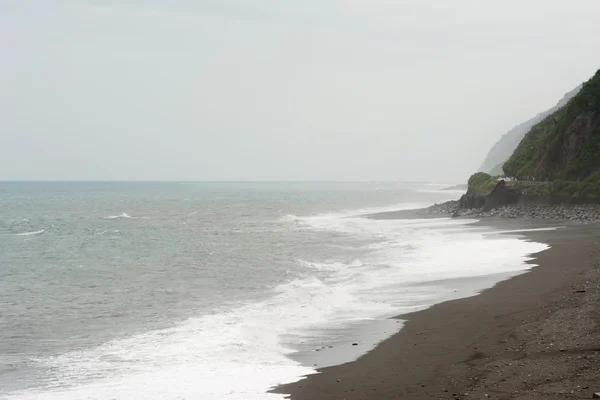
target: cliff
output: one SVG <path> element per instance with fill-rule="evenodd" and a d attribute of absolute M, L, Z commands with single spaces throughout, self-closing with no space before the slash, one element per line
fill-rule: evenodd
<path fill-rule="evenodd" d="M 492 166 L 495 175 L 501 166 L 506 175 L 518 178 L 498 182 L 496 178 L 484 172 L 479 172 L 472 175 L 468 182 L 468 191 L 457 204 L 457 214 L 466 209 L 478 209 L 484 212 L 489 210 L 510 207 L 536 207 L 542 205 L 560 205 L 600 204 L 600 69 L 591 79 L 578 88 L 566 95 L 557 105 L 554 110 L 532 126 L 525 134 L 505 163 Z M 513 130 L 511 134 L 503 136 L 504 144 L 510 139 L 515 137 L 517 131 Z M 526 127 L 526 123 L 517 128 Z"/>
<path fill-rule="evenodd" d="M 552 108 L 541 113 L 515 127 L 501 137 L 499 141 L 491 148 L 478 171 L 489 173 L 493 175 L 502 175 L 502 165 L 513 153 L 525 135 L 532 127 L 540 122 L 549 115 L 553 113 L 562 107 L 581 90 L 581 85 L 564 95 L 562 99 Z"/>
<path fill-rule="evenodd" d="M 504 180 L 496 181 L 490 175 L 480 172 L 471 176 L 469 180 L 467 193 L 462 196 L 458 203 L 458 208 L 463 210 L 466 209 L 480 209 L 486 211 L 510 205 L 517 204 L 523 193 L 521 189 L 513 187 Z"/>
<path fill-rule="evenodd" d="M 599 70 L 565 106 L 549 115 L 533 127 L 524 137 L 510 158 L 504 165 L 504 170 L 507 175 L 514 176 L 526 181 L 555 181 L 560 180 L 580 182 L 591 179 L 595 182 L 597 178 L 592 176 L 595 172 L 600 172 L 600 72 Z"/>

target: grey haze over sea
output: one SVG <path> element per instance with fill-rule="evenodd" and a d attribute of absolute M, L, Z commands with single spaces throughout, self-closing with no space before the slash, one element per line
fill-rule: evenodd
<path fill-rule="evenodd" d="M 449 185 L 389 183 L 0 183 L 0 400 L 59 399 L 162 399 L 243 400 L 282 399 L 279 395 L 266 393 L 270 387 L 316 372 L 313 367 L 350 360 L 402 327 L 388 317 L 423 308 L 448 298 L 468 296 L 508 275 L 526 271 L 528 256 L 547 247 L 542 244 L 526 242 L 517 236 L 497 235 L 488 228 L 472 226 L 473 221 L 444 219 L 376 220 L 364 217 L 367 213 L 420 207 L 457 197 L 459 193 L 440 189 Z"/>

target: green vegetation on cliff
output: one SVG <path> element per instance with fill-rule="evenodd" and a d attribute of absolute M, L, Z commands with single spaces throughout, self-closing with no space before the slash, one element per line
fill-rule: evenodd
<path fill-rule="evenodd" d="M 496 179 L 490 175 L 486 173 L 482 172 L 478 172 L 470 176 L 468 183 L 468 192 L 478 194 L 488 194 L 494 188 L 497 183 Z"/>
<path fill-rule="evenodd" d="M 561 180 L 578 182 L 567 182 L 561 192 L 575 194 L 575 189 L 580 194 L 584 192 L 589 194 L 598 179 L 592 177 L 593 172 L 600 171 L 600 71 L 591 79 L 585 83 L 579 93 L 575 96 L 562 108 L 546 117 L 528 132 L 512 155 L 503 167 L 505 173 L 509 176 L 514 176 L 522 180 L 530 181 Z"/>
<path fill-rule="evenodd" d="M 600 172 L 596 172 L 584 180 L 578 181 L 570 181 L 560 180 L 548 182 L 510 182 L 512 187 L 520 189 L 523 194 L 529 195 L 548 196 L 553 197 L 562 202 L 591 202 L 595 203 L 600 202 Z"/>
<path fill-rule="evenodd" d="M 502 165 L 507 161 L 519 144 L 527 132 L 535 125 L 540 122 L 549 115 L 561 108 L 580 91 L 582 85 L 580 85 L 564 95 L 562 99 L 553 107 L 518 125 L 502 136 L 498 142 L 491 148 L 478 171 L 486 172 L 492 175 L 503 175 Z"/>
<path fill-rule="evenodd" d="M 520 190 L 521 195 L 547 197 L 551 197 L 558 202 L 569 203 L 583 203 L 587 202 L 600 203 L 600 171 L 594 173 L 585 179 L 580 181 L 570 181 L 560 180 L 544 182 L 545 181 L 506 181 L 505 184 L 507 188 Z M 498 183 L 498 178 L 482 172 L 474 173 L 469 179 L 468 184 L 468 194 L 485 195 L 490 193 Z"/>

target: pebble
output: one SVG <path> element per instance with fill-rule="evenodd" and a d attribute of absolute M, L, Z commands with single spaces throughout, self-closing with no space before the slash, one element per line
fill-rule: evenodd
<path fill-rule="evenodd" d="M 576 205 L 534 205 L 520 206 L 514 205 L 506 206 L 488 211 L 483 211 L 480 209 L 459 209 L 459 201 L 449 201 L 444 203 L 436 204 L 430 207 L 418 211 L 417 214 L 425 216 L 444 217 L 466 217 L 483 218 L 488 217 L 511 218 L 526 218 L 552 220 L 572 220 L 584 222 L 593 222 L 600 221 L 600 204 Z"/>

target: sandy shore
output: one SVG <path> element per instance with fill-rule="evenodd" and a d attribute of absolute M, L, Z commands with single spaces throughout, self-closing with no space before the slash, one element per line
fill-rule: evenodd
<path fill-rule="evenodd" d="M 526 232 L 528 239 L 551 244 L 552 248 L 538 254 L 532 263 L 540 265 L 530 272 L 502 282 L 478 296 L 441 303 L 426 310 L 397 317 L 407 320 L 403 329 L 355 362 L 323 369 L 299 382 L 279 387 L 275 391 L 290 395 L 293 400 L 345 399 L 350 400 L 385 399 L 560 399 L 591 398 L 594 392 L 600 392 L 600 313 L 597 307 L 600 300 L 600 270 L 598 266 L 600 225 L 572 223 L 557 231 Z M 504 230 L 548 226 L 542 221 L 486 220 L 485 224 Z"/>

